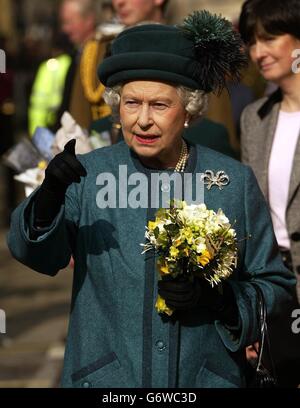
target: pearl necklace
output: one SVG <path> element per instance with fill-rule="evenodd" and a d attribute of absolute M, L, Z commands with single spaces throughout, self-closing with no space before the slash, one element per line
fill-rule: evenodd
<path fill-rule="evenodd" d="M 183 172 L 186 166 L 189 154 L 186 142 L 182 139 L 182 145 L 180 154 L 179 159 L 175 167 L 174 172 Z"/>

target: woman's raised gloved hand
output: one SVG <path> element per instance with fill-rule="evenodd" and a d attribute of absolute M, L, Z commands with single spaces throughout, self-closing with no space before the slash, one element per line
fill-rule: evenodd
<path fill-rule="evenodd" d="M 75 149 L 76 139 L 71 139 L 65 146 L 63 151 L 55 156 L 50 162 L 45 171 L 45 178 L 35 199 L 34 206 L 34 227 L 41 228 L 49 226 L 57 215 L 61 206 L 64 202 L 66 190 L 71 183 L 80 183 L 80 177 L 84 177 L 88 174 L 85 169 L 77 159 L 75 153 Z"/>

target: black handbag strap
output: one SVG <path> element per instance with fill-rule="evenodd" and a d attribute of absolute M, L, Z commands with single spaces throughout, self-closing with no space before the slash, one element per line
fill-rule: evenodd
<path fill-rule="evenodd" d="M 265 302 L 263 293 L 261 289 L 258 284 L 252 282 L 252 283 L 257 295 L 257 299 L 259 322 L 259 335 L 260 333 L 259 342 L 259 348 L 257 351 L 258 359 L 257 357 L 256 371 L 264 370 L 264 366 L 262 361 L 263 359 L 264 352 L 266 352 L 268 356 L 270 363 L 271 367 L 271 374 L 276 382 L 276 377 L 275 368 L 271 352 L 270 341 L 267 324 L 267 310 Z"/>

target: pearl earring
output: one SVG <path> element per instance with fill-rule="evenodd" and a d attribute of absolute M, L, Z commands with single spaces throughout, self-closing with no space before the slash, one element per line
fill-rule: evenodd
<path fill-rule="evenodd" d="M 118 130 L 122 128 L 122 125 L 119 123 L 113 123 L 112 126 L 114 129 L 118 129 Z"/>
<path fill-rule="evenodd" d="M 187 119 L 184 123 L 184 128 L 188 128 L 189 127 L 189 123 Z"/>

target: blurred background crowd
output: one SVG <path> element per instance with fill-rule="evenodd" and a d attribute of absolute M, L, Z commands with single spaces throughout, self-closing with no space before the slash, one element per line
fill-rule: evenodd
<path fill-rule="evenodd" d="M 10 213 L 25 196 L 24 184 L 16 181 L 13 176 L 26 170 L 26 161 L 43 170 L 45 166 L 42 159 L 50 158 L 54 151 L 41 152 L 58 131 L 70 129 L 76 123 L 81 132 L 89 137 L 89 148 L 99 147 L 118 142 L 122 137 L 119 124 L 114 121 L 110 109 L 102 100 L 103 88 L 97 78 L 97 66 L 109 52 L 110 44 L 114 37 L 126 27 L 146 21 L 164 22 L 168 24 L 180 23 L 190 11 L 204 9 L 221 14 L 231 20 L 238 30 L 243 0 L 170 0 L 164 1 L 142 0 L 0 0 L 0 49 L 5 51 L 5 72 L 0 73 L 0 179 L 0 308 L 6 312 L 6 333 L 0 334 L 0 387 L 58 387 L 63 354 L 70 300 L 72 273 L 61 273 L 55 280 L 35 274 L 12 259 L 5 246 L 5 234 L 9 224 Z M 189 141 L 206 145 L 238 160 L 243 159 L 241 145 L 241 115 L 245 107 L 262 97 L 270 95 L 276 88 L 275 82 L 258 70 L 255 63 L 260 57 L 251 56 L 252 61 L 244 72 L 239 84 L 228 83 L 228 89 L 220 95 L 210 95 L 209 107 L 205 117 L 187 130 L 186 137 Z M 285 385 L 294 387 L 297 381 L 292 375 Z M 251 160 L 244 151 L 244 161 L 251 165 Z M 33 150 L 37 156 L 21 157 Z M 11 149 L 20 142 L 18 153 Z M 300 232 L 293 237 L 300 242 Z M 44 129 L 43 134 L 38 134 L 39 127 Z M 243 123 L 247 134 L 249 125 Z M 57 141 L 58 152 L 61 141 Z M 71 116 L 63 115 L 67 111 Z"/>
<path fill-rule="evenodd" d="M 108 26 L 107 31 L 112 30 L 106 36 L 108 42 L 120 29 L 119 25 L 131 25 L 143 20 L 153 18 L 146 7 L 131 18 L 122 15 L 123 10 L 127 8 L 126 2 L 115 1 L 115 10 L 109 0 L 96 1 L 89 20 L 83 15 L 70 5 L 62 8 L 59 0 L 48 0 L 41 2 L 33 0 L 0 0 L 0 48 L 6 52 L 6 74 L 0 75 L 0 99 L 1 131 L 0 154 L 5 152 L 23 137 L 32 137 L 37 126 L 44 126 L 57 130 L 60 126 L 60 118 L 65 110 L 69 111 L 79 125 L 90 130 L 97 119 L 108 116 L 107 108 L 98 100 L 96 94 L 88 96 L 88 89 L 81 89 L 80 81 L 84 82 L 82 69 L 78 72 L 84 44 L 93 39 L 100 26 Z M 218 143 L 223 151 L 238 157 L 239 153 L 239 143 L 238 136 L 239 118 L 242 107 L 264 93 L 264 81 L 245 74 L 244 83 L 250 87 L 236 88 L 232 87 L 230 96 L 233 102 L 228 101 L 228 95 L 224 92 L 217 102 L 215 95 L 206 116 L 214 121 L 206 123 L 210 130 L 215 123 L 223 124 L 226 129 L 219 128 L 217 134 L 227 133 L 230 143 L 229 147 L 220 136 Z M 221 1 L 187 0 L 183 2 L 178 0 L 169 0 L 162 16 L 155 17 L 157 21 L 162 20 L 170 24 L 179 22 L 192 10 L 205 8 L 223 15 L 236 23 L 239 16 L 242 0 Z M 1 188 L 0 193 L 0 221 L 2 228 L 8 225 L 10 212 L 16 205 L 24 189 L 12 181 L 12 170 L 0 163 Z M 105 23 L 115 24 L 115 30 Z M 96 78 L 91 78 L 91 87 Z M 100 127 L 105 126 L 105 122 L 100 122 Z M 98 54 L 106 51 L 97 49 Z M 87 53 L 94 51 L 91 46 Z M 192 139 L 197 136 L 191 135 Z"/>

